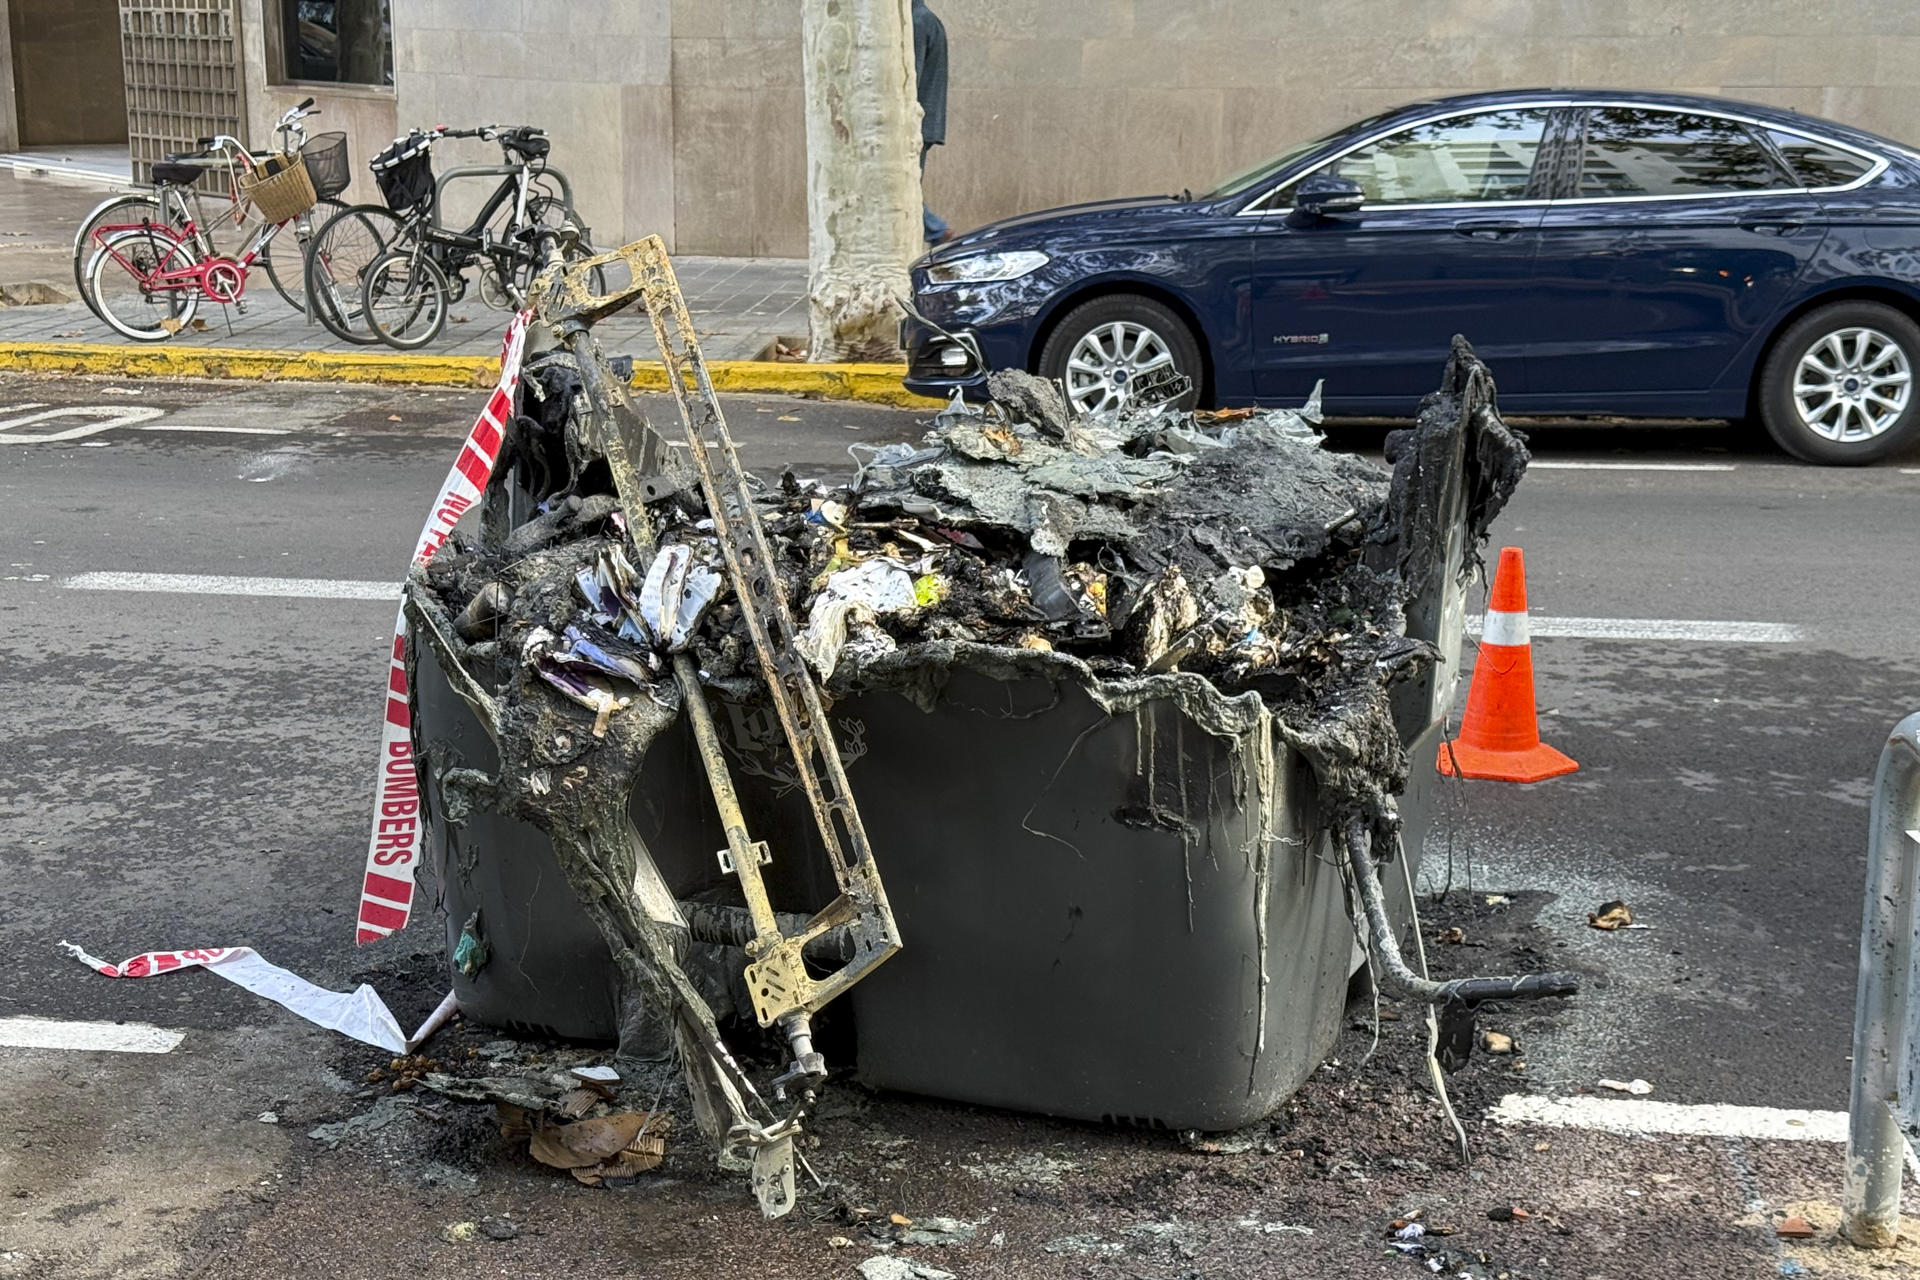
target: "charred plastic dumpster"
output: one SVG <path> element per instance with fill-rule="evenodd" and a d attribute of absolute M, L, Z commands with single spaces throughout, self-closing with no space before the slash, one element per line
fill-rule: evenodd
<path fill-rule="evenodd" d="M 993 405 L 939 414 L 923 442 L 864 453 L 852 482 L 767 481 L 754 502 L 898 929 L 899 952 L 850 988 L 860 1077 L 873 1085 L 1063 1116 L 1165 1127 L 1231 1128 L 1270 1112 L 1328 1052 L 1370 939 L 1334 837 L 1361 822 L 1416 859 L 1424 836 L 1439 726 L 1459 663 L 1467 575 L 1527 456 L 1499 419 L 1487 370 L 1458 339 L 1438 390 L 1388 446 L 1389 469 L 1324 449 L 1312 410 L 1201 417 L 1147 404 L 1095 420 L 1071 414 L 1054 388 L 1025 374 L 995 375 Z M 665 1055 L 676 1034 L 665 1011 L 635 1018 L 630 962 L 609 946 L 603 898 L 645 888 L 580 875 L 574 847 L 630 841 L 686 926 L 675 954 L 715 1019 L 754 1018 L 757 996 L 741 978 L 754 943 L 697 735 L 661 675 L 668 650 L 692 655 L 745 823 L 768 843 L 765 886 L 794 923 L 835 898 L 836 882 L 715 556 L 713 523 L 695 492 L 661 500 L 652 552 L 629 543 L 611 466 L 578 419 L 598 392 L 579 341 L 530 356 L 507 456 L 475 532 L 460 533 L 410 582 L 417 745 L 456 994 L 468 1018 Z M 624 821 L 591 818 L 584 837 L 545 814 L 609 784 L 623 788 Z M 830 967 L 869 944 L 831 929 L 808 941 L 808 964 Z M 1390 910 L 1405 910 L 1399 872 L 1387 878 Z"/>

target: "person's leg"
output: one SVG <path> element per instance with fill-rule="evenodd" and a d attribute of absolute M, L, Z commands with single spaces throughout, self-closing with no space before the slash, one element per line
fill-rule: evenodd
<path fill-rule="evenodd" d="M 923 229 L 926 242 L 932 244 L 940 242 L 948 234 L 948 224 L 938 216 L 933 214 L 923 201 Z M 920 157 L 920 168 L 923 179 L 926 165 L 926 158 L 931 145 L 923 142 Z"/>

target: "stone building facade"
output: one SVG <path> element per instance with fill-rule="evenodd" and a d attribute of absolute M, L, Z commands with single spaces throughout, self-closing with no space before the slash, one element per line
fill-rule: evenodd
<path fill-rule="evenodd" d="M 1184 0 L 930 0 L 947 25 L 952 61 L 948 145 L 932 153 L 926 179 L 928 201 L 960 229 L 1013 212 L 1108 196 L 1199 188 L 1288 144 L 1402 101 L 1485 88 L 1559 86 L 1682 89 L 1783 105 L 1920 143 L 1920 6 L 1904 0 Z M 244 87 L 244 116 L 258 137 L 285 105 L 313 92 L 328 112 L 316 125 L 349 130 L 356 166 L 404 126 L 532 122 L 546 127 L 599 241 L 660 232 L 682 252 L 801 257 L 806 247 L 799 0 L 118 0 L 121 7 L 212 4 L 232 11 Z M 392 84 L 309 83 L 287 73 L 286 27 L 350 3 L 385 5 Z M 482 144 L 447 149 L 446 163 L 492 160 Z M 0 112 L 0 149 L 18 144 L 17 112 Z M 19 17 L 50 0 L 0 0 Z M 13 22 L 12 59 L 35 46 Z"/>

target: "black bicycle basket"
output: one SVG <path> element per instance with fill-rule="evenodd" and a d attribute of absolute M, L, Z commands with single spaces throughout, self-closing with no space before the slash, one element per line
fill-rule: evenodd
<path fill-rule="evenodd" d="M 431 164 L 431 137 L 418 131 L 397 140 L 368 162 L 386 202 L 395 213 L 405 213 L 431 200 L 434 188 L 434 177 Z"/>
<path fill-rule="evenodd" d="M 317 198 L 323 200 L 336 196 L 350 185 L 351 173 L 348 160 L 347 139 L 345 132 L 328 132 L 316 136 L 302 146 L 301 152 Z"/>

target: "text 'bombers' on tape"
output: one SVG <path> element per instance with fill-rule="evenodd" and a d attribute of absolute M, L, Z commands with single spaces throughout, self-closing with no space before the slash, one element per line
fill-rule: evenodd
<path fill-rule="evenodd" d="M 414 759 L 406 666 L 408 625 L 403 611 L 397 616 L 389 666 L 373 819 L 357 916 L 356 942 L 367 944 L 406 926 L 409 919 L 421 842 L 419 786 Z M 477 504 L 498 460 L 507 422 L 511 420 L 531 310 L 516 313 L 505 335 L 499 382 L 462 447 L 432 507 L 411 560 L 416 565 L 431 559 L 462 515 Z"/>

